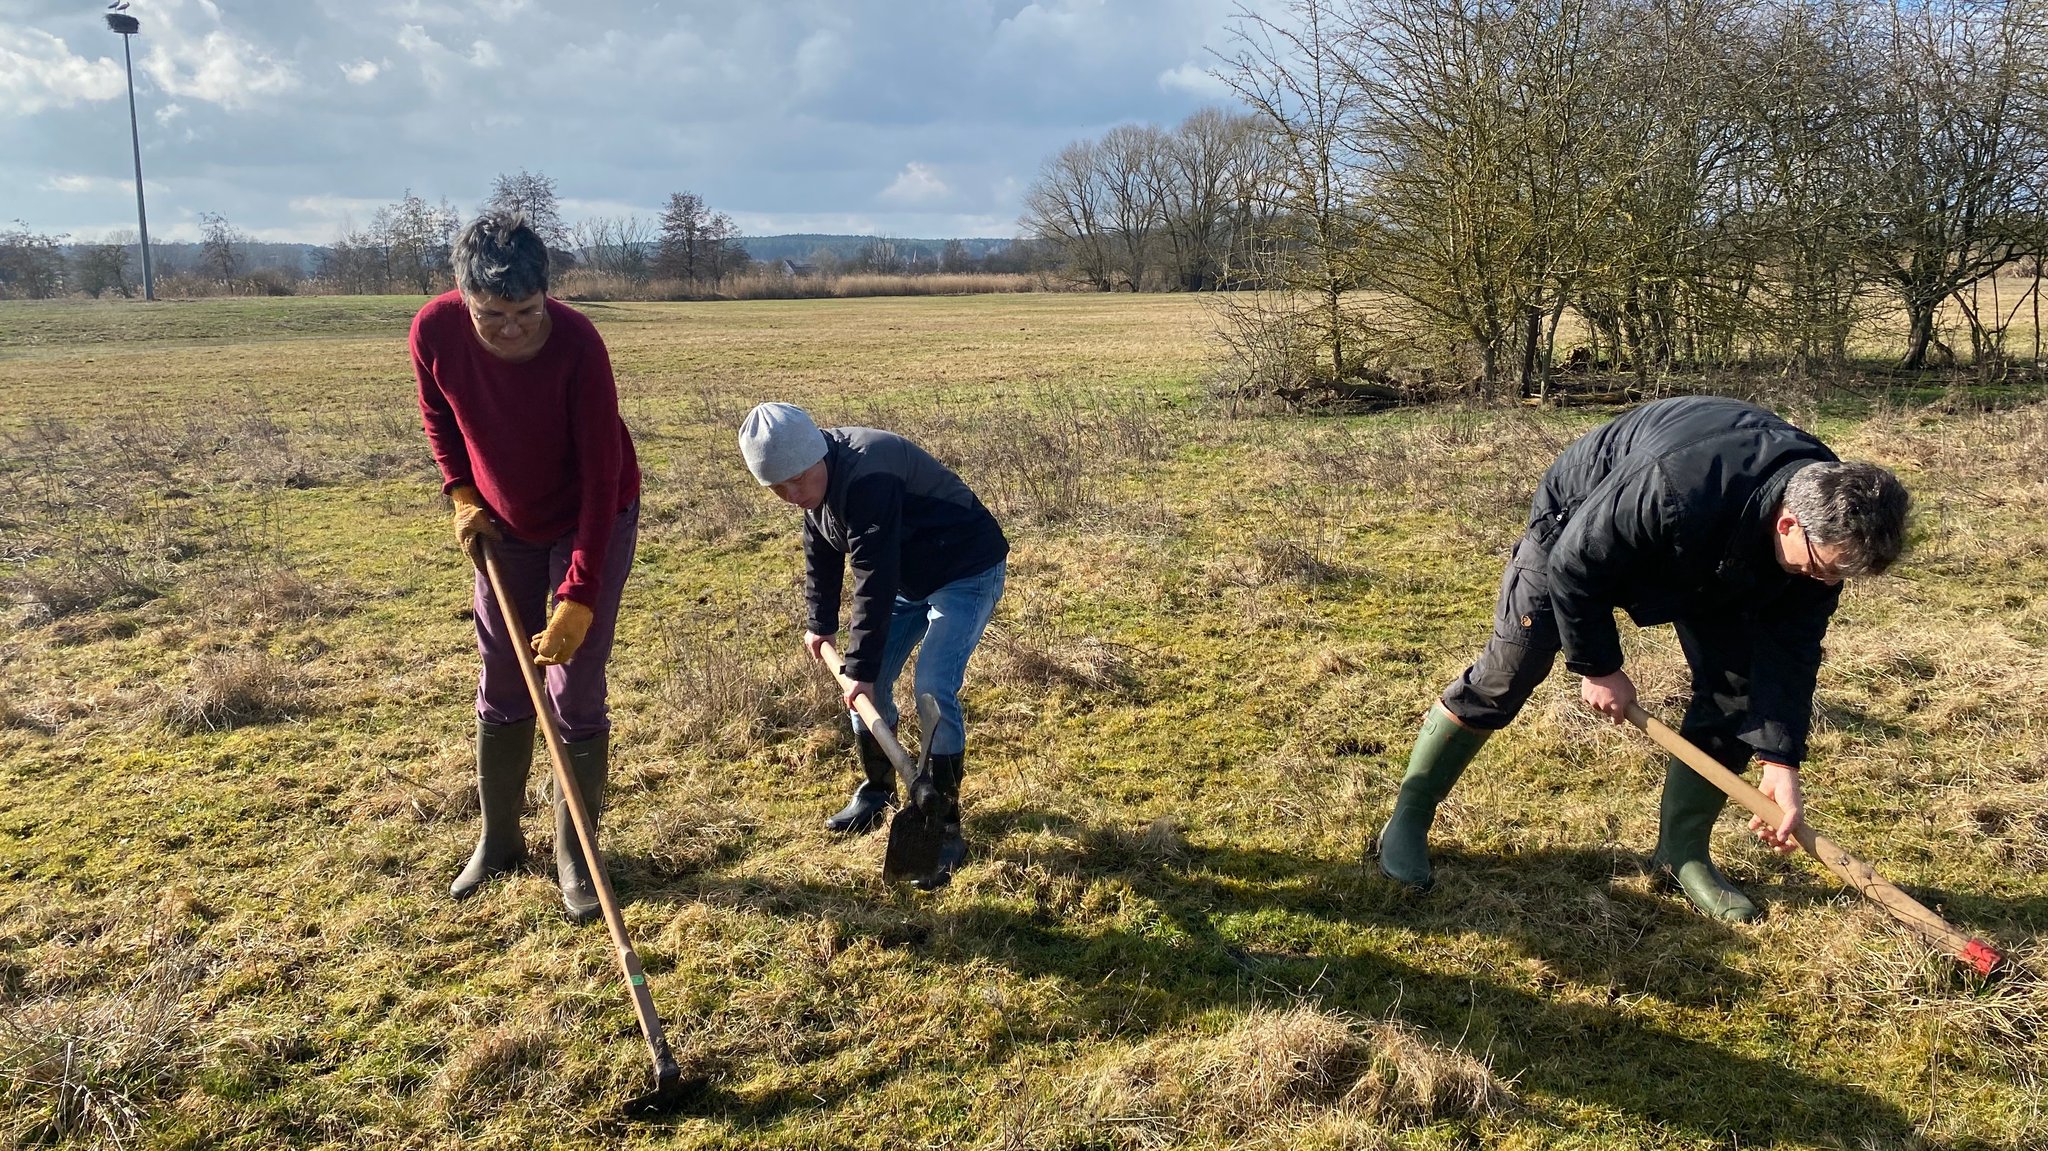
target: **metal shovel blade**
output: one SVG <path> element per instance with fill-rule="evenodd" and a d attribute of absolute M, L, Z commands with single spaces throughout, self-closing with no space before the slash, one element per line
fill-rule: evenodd
<path fill-rule="evenodd" d="M 937 870 L 943 838 L 943 819 L 936 816 L 928 816 L 915 805 L 906 805 L 893 816 L 890 824 L 883 867 L 883 879 L 888 882 L 905 881 L 929 876 Z"/>
<path fill-rule="evenodd" d="M 931 694 L 921 694 L 916 701 L 920 727 L 920 752 L 915 776 L 907 783 L 908 802 L 891 819 L 883 869 L 884 881 L 889 882 L 922 878 L 937 871 L 944 830 L 942 805 L 929 771 L 929 744 L 938 720 L 938 706 Z"/>

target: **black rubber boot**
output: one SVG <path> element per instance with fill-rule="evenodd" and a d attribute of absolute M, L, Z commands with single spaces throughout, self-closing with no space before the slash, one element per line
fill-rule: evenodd
<path fill-rule="evenodd" d="M 586 922 L 599 916 L 601 907 L 593 880 L 586 863 L 568 803 L 557 794 L 553 800 L 556 823 L 555 857 L 558 881 L 567 917 L 576 922 Z M 593 829 L 601 840 L 600 817 L 603 808 L 608 772 L 608 734 L 600 735 L 567 745 L 569 767 L 590 817 Z"/>
<path fill-rule="evenodd" d="M 1710 857 L 1710 834 L 1727 801 L 1727 795 L 1674 756 L 1667 761 L 1667 774 L 1660 804 L 1659 840 L 1651 862 L 1661 886 L 1679 888 L 1700 912 L 1721 922 L 1742 923 L 1757 918 L 1758 907 L 1715 866 Z"/>
<path fill-rule="evenodd" d="M 968 849 L 962 833 L 959 797 L 964 771 L 964 752 L 953 754 L 932 754 L 929 758 L 929 769 L 936 789 L 944 806 L 942 839 L 937 863 L 932 874 L 912 880 L 914 886 L 925 891 L 935 891 L 949 884 L 954 874 L 966 860 Z"/>
<path fill-rule="evenodd" d="M 1389 878 L 1419 890 L 1427 890 L 1434 880 L 1426 842 L 1438 807 L 1492 733 L 1461 726 L 1439 701 L 1426 716 L 1399 789 L 1395 807 L 1378 840 L 1379 868 Z"/>
<path fill-rule="evenodd" d="M 865 780 L 856 790 L 844 808 L 825 820 L 828 831 L 844 834 L 858 834 L 865 833 L 879 826 L 897 797 L 895 769 L 875 737 L 870 732 L 862 731 L 858 733 L 857 743 Z"/>
<path fill-rule="evenodd" d="M 503 725 L 493 724 L 479 718 L 477 728 L 477 782 L 481 816 L 481 835 L 470 860 L 450 886 L 451 897 L 458 900 L 469 897 L 488 880 L 516 869 L 524 859 L 525 847 L 520 821 L 524 805 L 526 781 L 534 746 L 535 719 Z"/>

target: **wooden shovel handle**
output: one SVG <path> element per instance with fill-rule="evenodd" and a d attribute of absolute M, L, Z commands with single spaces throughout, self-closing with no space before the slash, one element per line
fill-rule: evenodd
<path fill-rule="evenodd" d="M 597 829 L 568 764 L 566 745 L 546 692 L 543 677 L 528 646 L 528 635 L 506 586 L 491 542 L 478 536 L 472 556 L 488 580 L 548 748 L 556 788 L 569 809 L 621 969 L 627 981 L 640 1027 L 655 1065 L 656 1083 L 674 1080 L 677 1067 L 649 990 L 644 970 L 629 937 L 598 846 Z"/>
<path fill-rule="evenodd" d="M 2004 959 L 1999 952 L 1981 939 L 1972 938 L 1883 878 L 1871 866 L 1815 831 L 1803 821 L 1795 836 L 1802 848 L 1848 884 L 1937 947 L 1989 977 Z M 1774 826 L 1783 823 L 1783 809 L 1774 801 L 1633 702 L 1628 707 L 1627 718 L 1655 742 L 1752 813 Z"/>
<path fill-rule="evenodd" d="M 916 762 L 901 745 L 890 726 L 881 716 L 871 698 L 864 695 L 855 699 L 855 710 L 897 771 L 911 802 L 922 808 L 922 792 L 929 789 L 930 783 L 918 770 Z M 856 682 L 847 675 L 843 657 L 828 639 L 819 644 L 820 659 L 845 691 L 851 691 Z"/>

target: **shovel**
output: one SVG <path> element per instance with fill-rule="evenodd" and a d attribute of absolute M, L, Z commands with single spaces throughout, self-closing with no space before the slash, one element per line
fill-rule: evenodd
<path fill-rule="evenodd" d="M 937 704 L 932 695 L 919 695 L 917 705 L 924 747 L 914 764 L 868 697 L 857 697 L 855 710 L 899 773 L 908 801 L 890 820 L 882 877 L 888 882 L 903 881 L 930 875 L 937 870 L 944 832 L 942 804 L 928 769 L 928 743 L 937 721 Z M 847 676 L 841 655 L 828 640 L 820 645 L 820 658 L 846 691 L 855 683 Z"/>
<path fill-rule="evenodd" d="M 1874 902 L 1930 944 L 1989 978 L 2005 964 L 2005 957 L 1991 945 L 1960 930 L 1886 880 L 1870 866 L 1803 823 L 1795 836 L 1801 847 L 1850 886 Z M 1775 827 L 1783 822 L 1783 812 L 1778 804 L 1633 702 L 1627 709 L 1626 718 L 1666 750 L 1751 812 Z"/>
<path fill-rule="evenodd" d="M 549 750 L 554 783 L 570 812 L 622 973 L 626 978 L 640 1028 L 652 1058 L 654 1082 L 648 1091 L 626 1102 L 628 1114 L 655 1114 L 672 1110 L 703 1089 L 702 1081 L 684 1082 L 656 1011 L 642 966 L 629 937 L 598 846 L 596 829 L 567 762 L 566 746 L 545 691 L 542 676 L 526 643 L 526 632 L 506 588 L 494 551 L 487 539 L 477 537 L 474 558 L 487 576 Z"/>

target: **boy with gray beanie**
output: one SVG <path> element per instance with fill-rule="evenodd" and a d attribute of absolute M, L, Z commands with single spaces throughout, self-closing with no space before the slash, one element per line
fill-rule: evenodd
<path fill-rule="evenodd" d="M 897 796 L 896 775 L 878 743 L 852 708 L 857 697 L 865 694 L 893 729 L 899 717 L 892 690 L 914 647 L 919 647 L 913 691 L 936 699 L 940 721 L 923 735 L 936 790 L 944 806 L 944 841 L 936 871 L 913 882 L 929 891 L 946 885 L 967 856 L 960 825 L 959 793 L 964 770 L 964 725 L 959 696 L 966 668 L 1004 589 L 1008 543 L 996 521 L 958 476 L 921 448 L 893 432 L 859 427 L 819 429 L 806 412 L 790 404 L 759 404 L 746 416 L 737 438 L 751 474 L 778 497 L 804 510 L 807 617 L 804 647 L 813 659 L 838 631 L 843 572 L 850 563 L 854 576 L 846 671 L 854 686 L 845 695 L 865 777 L 847 805 L 825 822 L 835 833 L 862 833 L 877 827 Z"/>

